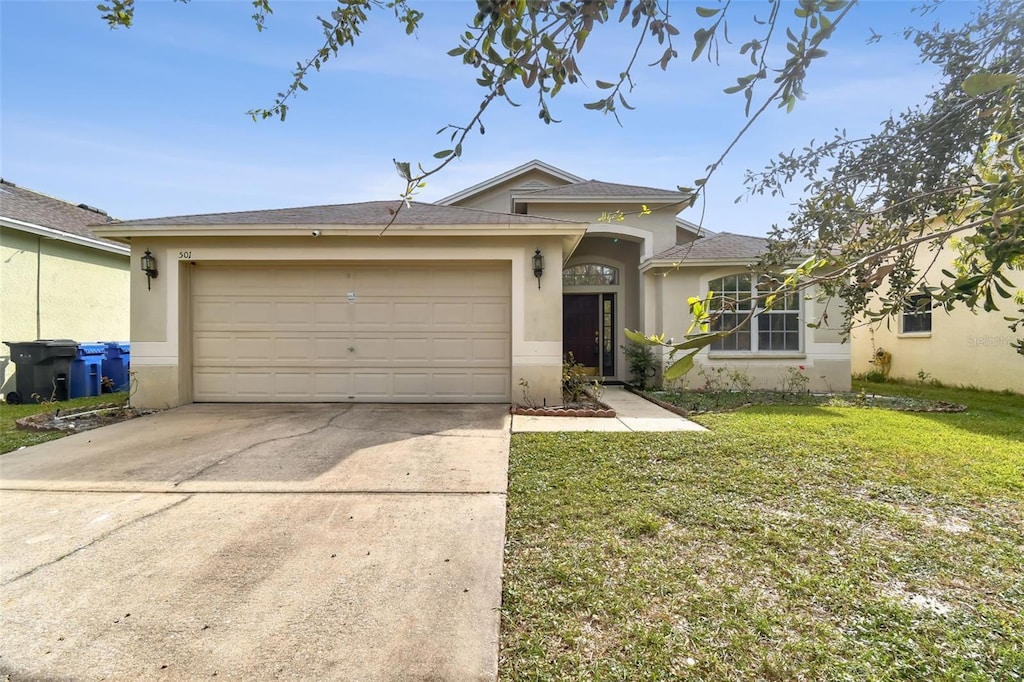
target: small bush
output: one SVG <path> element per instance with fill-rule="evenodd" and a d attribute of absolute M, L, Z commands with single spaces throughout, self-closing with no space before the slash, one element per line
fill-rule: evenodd
<path fill-rule="evenodd" d="M 627 362 L 627 366 L 633 381 L 640 389 L 646 388 L 648 379 L 653 378 L 657 371 L 657 362 L 653 350 L 650 346 L 638 344 L 631 342 L 622 346 Z"/>
<path fill-rule="evenodd" d="M 591 378 L 586 374 L 582 365 L 576 361 L 572 352 L 569 352 L 566 357 L 563 363 L 562 374 L 562 387 L 567 399 L 571 403 L 577 403 L 582 402 L 586 390 L 591 382 Z"/>

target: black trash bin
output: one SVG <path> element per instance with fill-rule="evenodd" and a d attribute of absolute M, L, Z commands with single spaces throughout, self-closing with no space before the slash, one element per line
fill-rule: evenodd
<path fill-rule="evenodd" d="M 78 342 L 69 339 L 45 340 L 26 342 L 3 342 L 11 348 L 11 360 L 16 366 L 15 381 L 17 390 L 8 393 L 6 399 L 9 404 L 20 404 L 26 402 L 39 402 L 33 395 L 38 395 L 41 400 L 64 400 L 68 399 L 70 365 L 77 355 Z"/>

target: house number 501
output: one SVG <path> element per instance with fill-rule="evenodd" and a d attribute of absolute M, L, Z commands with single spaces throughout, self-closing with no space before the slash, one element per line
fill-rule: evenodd
<path fill-rule="evenodd" d="M 179 259 L 191 259 L 192 257 L 192 252 L 190 251 L 179 251 Z"/>

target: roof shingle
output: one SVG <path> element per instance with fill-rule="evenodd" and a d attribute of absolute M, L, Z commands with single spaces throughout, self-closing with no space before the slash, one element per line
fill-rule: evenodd
<path fill-rule="evenodd" d="M 115 222 L 115 226 L 236 225 L 385 225 L 392 219 L 393 211 L 401 206 L 401 201 L 393 200 L 279 209 L 163 217 Z M 409 226 L 416 225 L 481 225 L 573 223 L 572 221 L 517 214 L 508 214 L 482 210 L 417 202 L 410 202 L 408 206 L 401 207 L 393 225 Z"/>
<path fill-rule="evenodd" d="M 698 240 L 691 244 L 677 245 L 654 256 L 653 260 L 660 261 L 708 260 L 754 260 L 761 256 L 767 247 L 768 240 L 764 238 L 724 232 Z"/>
<path fill-rule="evenodd" d="M 0 178 L 0 216 L 28 224 L 57 230 L 78 236 L 114 243 L 96 236 L 90 226 L 109 222 L 113 220 L 105 213 L 97 209 L 83 207 L 18 186 Z"/>
<path fill-rule="evenodd" d="M 545 197 L 558 198 L 593 198 L 617 200 L 634 198 L 653 199 L 661 199 L 678 202 L 688 200 L 691 196 L 678 191 L 592 180 L 582 182 L 557 186 L 528 192 L 516 193 L 520 197 L 524 199 Z"/>

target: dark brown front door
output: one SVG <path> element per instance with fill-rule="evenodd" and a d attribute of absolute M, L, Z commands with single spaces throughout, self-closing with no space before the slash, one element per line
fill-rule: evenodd
<path fill-rule="evenodd" d="M 571 351 L 576 362 L 586 367 L 599 370 L 599 350 L 601 317 L 600 294 L 565 294 L 563 298 L 563 355 L 567 356 Z"/>

